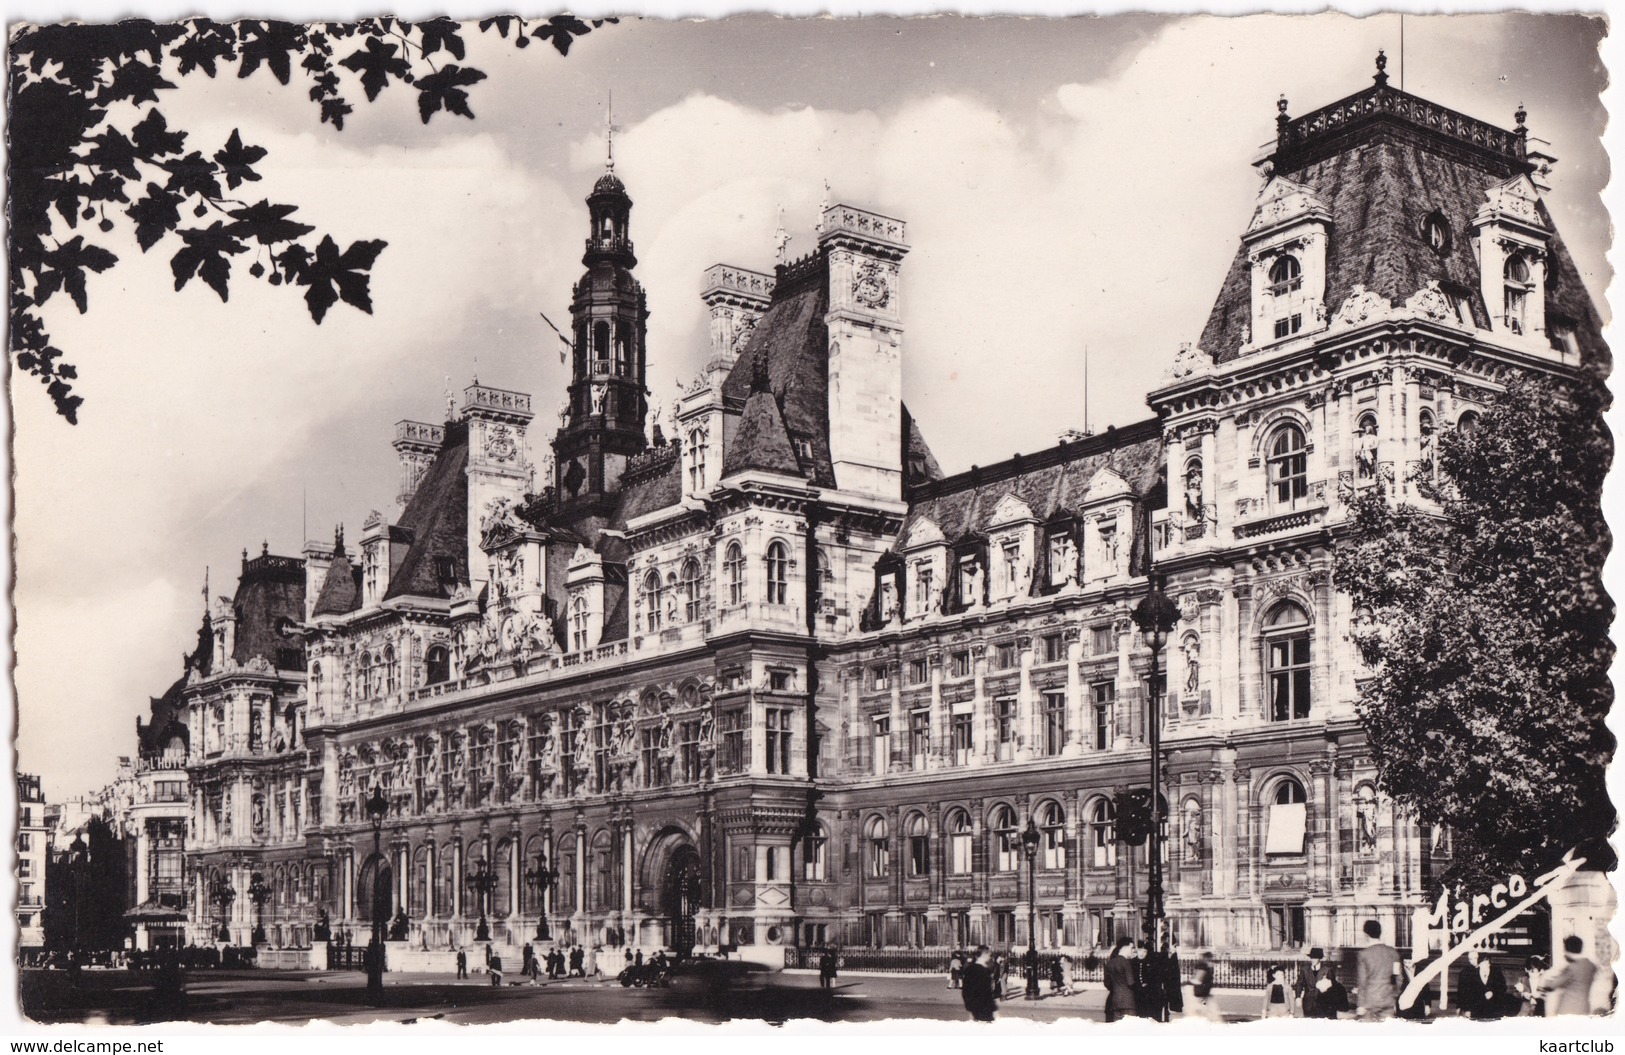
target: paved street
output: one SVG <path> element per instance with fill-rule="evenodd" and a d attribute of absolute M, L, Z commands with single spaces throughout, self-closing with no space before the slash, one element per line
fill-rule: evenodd
<path fill-rule="evenodd" d="M 460 983 L 442 974 L 388 974 L 385 979 L 385 1007 L 367 1006 L 364 976 L 350 972 L 196 971 L 188 974 L 182 1019 L 234 1024 L 268 1021 L 296 1024 L 319 1018 L 346 1023 L 435 1019 L 474 1024 L 538 1018 L 589 1022 L 652 1021 L 674 1016 L 705 1022 L 758 1018 L 774 1021 L 799 1018 L 854 1022 L 904 1018 L 965 1020 L 959 992 L 948 989 L 940 978 L 913 976 L 843 976 L 835 993 L 821 993 L 813 973 L 775 974 L 767 991 L 730 993 L 722 1002 L 665 990 L 626 989 L 616 983 L 575 980 L 491 987 L 483 974 Z M 74 991 L 62 972 L 24 971 L 21 983 L 26 1015 L 42 1022 L 103 1021 L 114 1024 L 154 1021 L 158 1017 L 149 1005 L 151 977 L 129 972 L 84 971 L 81 989 Z M 1103 1019 L 1104 991 L 1096 987 L 1070 997 L 1048 997 L 1032 1003 L 1016 998 L 1001 1005 L 1000 1016 L 1049 1021 L 1065 1018 Z M 1253 994 L 1237 993 L 1221 999 L 1227 1016 L 1246 1018 L 1258 1002 Z"/>

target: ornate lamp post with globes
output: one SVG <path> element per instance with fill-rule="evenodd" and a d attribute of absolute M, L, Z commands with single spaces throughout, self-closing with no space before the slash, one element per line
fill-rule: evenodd
<path fill-rule="evenodd" d="M 1165 917 L 1163 879 L 1163 821 L 1161 735 L 1162 695 L 1160 661 L 1161 651 L 1180 618 L 1179 607 L 1165 594 L 1165 575 L 1154 569 L 1148 575 L 1148 592 L 1135 608 L 1132 618 L 1152 650 L 1147 718 L 1150 753 L 1150 824 L 1147 836 L 1148 863 L 1147 868 L 1148 885 L 1146 918 L 1144 925 L 1148 943 L 1149 965 L 1158 982 L 1153 991 L 1155 995 L 1154 1017 L 1161 1022 L 1168 1019 L 1168 1003 L 1163 984 L 1167 966 L 1167 955 L 1164 947 Z"/>
<path fill-rule="evenodd" d="M 1029 944 L 1025 959 L 1025 973 L 1026 979 L 1025 998 L 1030 1000 L 1040 999 L 1036 945 L 1036 885 L 1035 881 L 1036 859 L 1040 836 L 1033 820 L 1030 816 L 1025 829 L 1021 832 L 1020 839 L 1028 873 L 1028 926 Z"/>
<path fill-rule="evenodd" d="M 375 1004 L 381 1004 L 383 993 L 384 951 L 383 939 L 385 899 L 379 886 L 383 871 L 375 867 L 371 895 L 371 936 L 366 952 L 367 989 L 369 1001 Z M 389 808 L 380 786 L 375 785 L 365 804 L 366 812 L 372 823 L 374 838 L 374 861 L 381 859 L 381 828 Z"/>
<path fill-rule="evenodd" d="M 255 925 L 252 935 L 252 944 L 257 945 L 266 943 L 267 939 L 263 923 L 263 907 L 273 891 L 261 872 L 255 872 L 251 874 L 248 892 L 249 897 L 255 908 Z"/>
<path fill-rule="evenodd" d="M 479 906 L 479 917 L 475 939 L 476 942 L 489 942 L 491 937 L 487 915 L 487 902 L 498 882 L 498 875 L 491 869 L 489 859 L 482 857 L 477 864 L 475 873 L 467 877 L 468 884 L 475 891 Z"/>
<path fill-rule="evenodd" d="M 547 919 L 549 895 L 558 875 L 557 869 L 549 867 L 544 849 L 538 849 L 533 867 L 526 870 L 525 877 L 527 881 L 538 894 L 538 922 L 535 938 L 539 943 L 551 940 Z"/>
<path fill-rule="evenodd" d="M 220 905 L 221 921 L 218 931 L 218 940 L 229 943 L 231 939 L 229 924 L 229 910 L 236 897 L 236 892 L 229 880 L 220 875 L 213 882 L 210 892 L 210 900 Z"/>

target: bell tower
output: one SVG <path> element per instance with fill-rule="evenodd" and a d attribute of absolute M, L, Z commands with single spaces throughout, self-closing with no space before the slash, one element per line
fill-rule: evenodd
<path fill-rule="evenodd" d="M 612 161 L 587 198 L 591 225 L 583 259 L 586 271 L 574 287 L 571 311 L 573 343 L 572 373 L 562 425 L 555 439 L 555 486 L 560 510 L 579 515 L 607 515 L 627 459 L 645 449 L 647 304 L 645 292 L 632 273 L 636 260 L 628 228 L 632 202 L 623 183 L 614 175 Z"/>

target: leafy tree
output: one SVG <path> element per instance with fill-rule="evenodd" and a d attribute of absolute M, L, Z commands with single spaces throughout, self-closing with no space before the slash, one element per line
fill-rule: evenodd
<path fill-rule="evenodd" d="M 46 898 L 42 919 L 45 946 L 52 950 L 79 949 L 101 951 L 122 949 L 131 926 L 123 917 L 129 905 L 128 845 L 103 818 L 91 818 L 81 834 L 87 849 L 82 861 L 75 864 L 65 851 L 46 864 Z"/>
<path fill-rule="evenodd" d="M 1356 504 L 1352 536 L 1335 554 L 1334 583 L 1351 594 L 1359 618 L 1353 640 L 1374 672 L 1358 703 L 1383 787 L 1426 823 L 1447 825 L 1456 835 L 1456 862 L 1448 881 L 1543 870 L 1576 844 L 1599 865 L 1612 864 L 1604 841 L 1615 820 L 1604 779 L 1614 740 L 1604 725 L 1611 702 L 1609 625 L 1613 609 L 1600 578 L 1611 541 L 1601 509 L 1602 486 L 1613 450 L 1602 420 L 1608 394 L 1600 378 L 1583 377 L 1569 384 L 1545 379 L 1515 379 L 1472 428 L 1451 430 L 1439 436 L 1437 512 L 1392 505 L 1382 494 L 1369 494 Z"/>
<path fill-rule="evenodd" d="M 303 290 L 308 311 L 318 324 L 339 300 L 370 314 L 370 270 L 386 243 L 378 239 L 341 243 L 292 217 L 298 207 L 254 200 L 250 189 L 268 152 L 233 133 L 219 149 L 199 148 L 159 110 L 160 95 L 188 77 L 215 77 L 235 65 L 237 77 L 268 76 L 287 86 L 300 79 L 322 122 L 343 129 L 357 85 L 369 103 L 395 83 L 416 92 L 422 122 L 441 112 L 473 118 L 468 89 L 486 78 L 484 71 L 464 65 L 466 25 L 443 17 L 415 23 L 389 18 L 307 25 L 272 21 L 214 22 L 203 18 L 165 25 L 136 19 L 111 25 L 20 26 L 12 35 L 8 73 L 10 173 L 10 350 L 19 369 L 41 380 L 60 415 L 75 423 L 82 398 L 72 390 L 77 371 L 52 343 L 40 309 L 61 293 L 83 314 L 89 307 L 88 278 L 112 269 L 120 259 L 97 238 L 127 227 L 144 254 L 166 242 L 177 292 L 196 277 L 227 301 L 232 280 L 244 263 L 250 277 Z M 501 15 L 478 22 L 478 29 L 525 47 L 538 39 L 565 56 L 576 39 L 614 18 L 587 22 L 563 14 L 540 21 Z"/>

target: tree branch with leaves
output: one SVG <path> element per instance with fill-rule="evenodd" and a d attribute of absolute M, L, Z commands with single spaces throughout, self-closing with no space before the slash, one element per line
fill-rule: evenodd
<path fill-rule="evenodd" d="M 79 373 L 52 342 L 42 308 L 63 293 L 81 314 L 89 311 L 90 276 L 106 273 L 121 261 L 104 242 L 122 227 L 132 234 L 141 252 L 168 251 L 177 292 L 196 278 L 226 301 L 240 265 L 252 279 L 303 289 L 307 310 L 318 325 L 339 301 L 371 314 L 370 274 L 386 243 L 375 238 L 341 242 L 294 217 L 298 206 L 250 200 L 268 151 L 244 141 L 238 129 L 216 150 L 193 148 L 188 131 L 172 128 L 159 107 L 161 96 L 189 77 L 224 75 L 235 65 L 237 77 L 270 76 L 286 87 L 301 77 L 321 122 L 342 131 L 356 86 L 369 103 L 395 83 L 415 91 L 422 122 L 441 112 L 473 119 L 469 89 L 486 79 L 484 71 L 464 65 L 466 25 L 443 17 L 416 23 L 390 18 L 304 25 L 264 20 L 222 23 L 200 18 L 166 25 L 137 19 L 110 25 L 19 25 L 12 32 L 8 70 L 10 177 L 10 351 L 19 370 L 39 379 L 61 416 L 75 423 L 83 400 L 72 388 Z M 576 39 L 614 19 L 585 21 L 562 15 L 536 21 L 501 15 L 478 22 L 477 32 L 494 34 L 522 49 L 539 40 L 565 56 Z"/>

